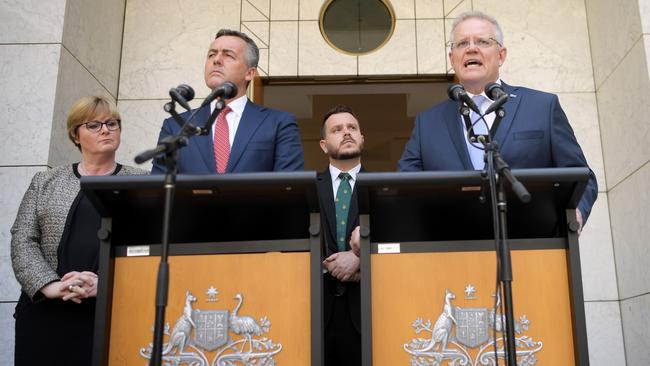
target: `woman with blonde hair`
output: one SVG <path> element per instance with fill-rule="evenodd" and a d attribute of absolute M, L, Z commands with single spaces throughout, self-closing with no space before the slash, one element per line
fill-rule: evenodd
<path fill-rule="evenodd" d="M 143 170 L 119 164 L 115 159 L 116 151 L 120 145 L 121 121 L 116 106 L 109 100 L 103 97 L 84 97 L 75 103 L 69 111 L 67 122 L 68 137 L 81 153 L 81 161 L 36 173 L 22 200 L 15 222 L 11 230 L 11 256 L 14 272 L 22 290 L 14 315 L 16 320 L 15 365 L 87 365 L 91 364 L 95 301 L 96 297 L 99 243 L 97 234 L 101 218 L 80 188 L 79 178 L 83 176 L 148 174 Z"/>

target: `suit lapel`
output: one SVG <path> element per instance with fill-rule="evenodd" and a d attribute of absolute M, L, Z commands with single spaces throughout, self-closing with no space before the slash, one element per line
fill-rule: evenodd
<path fill-rule="evenodd" d="M 453 102 L 447 102 L 443 111 L 443 117 L 445 121 L 450 138 L 458 154 L 458 156 L 463 165 L 464 169 L 469 170 L 473 169 L 469 156 L 466 143 L 464 140 L 464 134 L 459 112 L 458 111 L 458 105 Z"/>
<path fill-rule="evenodd" d="M 509 99 L 504 105 L 504 109 L 506 114 L 499 125 L 494 138 L 499 144 L 501 150 L 507 140 L 506 138 L 511 128 L 522 96 L 517 94 L 517 88 L 513 88 L 513 87 L 502 82 L 503 90 L 509 95 Z"/>
<path fill-rule="evenodd" d="M 249 100 L 248 99 L 246 105 L 238 126 L 233 144 L 231 148 L 230 156 L 226 171 L 227 172 L 232 172 L 240 159 L 253 134 L 263 122 L 267 115 L 264 110 Z"/>
<path fill-rule="evenodd" d="M 337 252 L 336 239 L 336 216 L 333 189 L 331 176 L 328 168 L 323 173 L 318 176 L 319 192 L 322 212 L 320 213 L 324 216 L 327 226 L 327 230 L 329 230 L 331 240 L 327 241 L 327 245 L 331 253 Z"/>
<path fill-rule="evenodd" d="M 194 142 L 199 150 L 199 153 L 208 171 L 212 173 L 216 173 L 216 164 L 214 156 L 214 149 L 212 131 L 210 131 L 207 135 L 191 137 L 195 140 Z M 194 118 L 194 124 L 199 124 L 201 127 L 207 121 L 210 115 L 210 106 L 206 106 L 200 109 L 199 109 Z"/>

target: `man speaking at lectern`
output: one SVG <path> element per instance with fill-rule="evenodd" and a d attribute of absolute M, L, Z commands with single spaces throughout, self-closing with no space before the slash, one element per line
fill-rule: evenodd
<path fill-rule="evenodd" d="M 521 87 L 511 86 L 500 80 L 499 69 L 505 61 L 507 53 L 500 27 L 495 19 L 480 11 L 462 13 L 454 22 L 450 34 L 451 47 L 449 57 L 453 68 L 464 90 L 458 86 L 454 98 L 466 92 L 467 96 L 459 97 L 469 105 L 474 104 L 483 114 L 497 98 L 491 93 L 486 94 L 486 85 L 489 90 L 500 89 L 507 95 L 507 101 L 503 106 L 506 114 L 492 133 L 499 146 L 501 157 L 512 169 L 562 167 L 588 167 L 587 162 L 556 95 Z M 493 111 L 484 117 L 487 123 L 477 123 L 472 132 L 460 115 L 457 102 L 447 100 L 417 115 L 414 129 L 398 164 L 398 171 L 434 170 L 439 171 L 482 170 L 484 166 L 482 144 L 478 142 L 470 143 L 468 134 L 486 135 L 497 118 Z M 591 169 L 589 181 L 576 211 L 577 220 L 581 227 L 588 217 L 597 196 L 597 182 Z M 480 116 L 473 111 L 469 116 L 472 123 Z"/>
<path fill-rule="evenodd" d="M 237 89 L 236 95 L 226 100 L 226 106 L 219 115 L 208 134 L 191 138 L 188 145 L 178 151 L 178 174 L 205 174 L 241 172 L 286 171 L 299 171 L 303 169 L 304 160 L 299 131 L 294 117 L 288 113 L 256 105 L 246 97 L 246 88 L 255 75 L 260 52 L 254 41 L 245 34 L 234 30 L 223 29 L 218 32 L 207 53 L 204 72 L 206 85 L 213 90 L 220 87 L 227 81 L 235 85 Z M 200 108 L 191 122 L 195 125 L 203 126 L 214 109 L 216 100 L 209 104 Z M 171 117 L 163 122 L 158 142 L 168 136 L 177 134 L 180 127 Z M 156 158 L 153 164 L 152 173 L 166 173 L 166 166 Z M 189 118 L 189 113 L 184 113 L 183 118 Z"/>

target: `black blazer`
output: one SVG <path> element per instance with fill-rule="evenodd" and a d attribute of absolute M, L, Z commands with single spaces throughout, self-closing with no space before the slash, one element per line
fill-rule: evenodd
<path fill-rule="evenodd" d="M 323 240 L 322 247 L 322 258 L 324 259 L 334 253 L 338 252 L 336 241 L 336 217 L 334 197 L 331 175 L 328 168 L 317 176 L 317 185 L 321 214 L 321 231 Z M 344 282 L 342 283 L 346 288 L 349 310 L 355 328 L 360 332 L 360 285 L 356 282 Z M 331 318 L 336 284 L 338 280 L 327 273 L 323 277 L 324 305 L 324 324 L 326 328 Z M 347 229 L 346 230 L 346 249 L 350 250 L 349 241 L 351 234 L 355 227 L 359 225 L 359 211 L 356 184 L 351 198 Z"/>

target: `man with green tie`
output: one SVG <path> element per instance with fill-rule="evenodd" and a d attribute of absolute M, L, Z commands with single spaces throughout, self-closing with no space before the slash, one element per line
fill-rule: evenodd
<path fill-rule="evenodd" d="M 360 262 L 358 254 L 358 245 L 351 249 L 350 240 L 353 232 L 358 233 L 359 217 L 355 186 L 357 173 L 362 169 L 360 159 L 364 142 L 359 123 L 352 109 L 346 106 L 336 106 L 325 114 L 321 129 L 320 147 L 329 158 L 329 167 L 319 175 L 317 183 L 320 202 L 322 222 L 321 226 L 324 240 L 323 283 L 324 292 L 325 366 L 359 366 L 361 362 L 360 306 Z"/>

